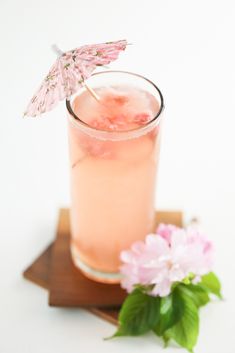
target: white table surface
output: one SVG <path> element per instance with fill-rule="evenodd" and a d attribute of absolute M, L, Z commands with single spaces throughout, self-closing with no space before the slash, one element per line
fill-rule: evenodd
<path fill-rule="evenodd" d="M 46 291 L 22 279 L 21 272 L 54 237 L 58 208 L 69 206 L 69 184 L 65 108 L 63 103 L 50 113 L 38 119 L 22 119 L 22 112 L 55 58 L 49 47 L 55 42 L 64 50 L 84 44 L 127 38 L 133 45 L 110 67 L 130 70 L 146 75 L 158 84 L 162 90 L 166 101 L 165 119 L 158 187 L 157 204 L 159 208 L 185 210 L 187 217 L 198 216 L 205 230 L 215 243 L 217 251 L 215 269 L 222 280 L 226 301 L 212 304 L 201 311 L 201 330 L 196 353 L 233 353 L 235 349 L 235 282 L 234 278 L 235 264 L 235 229 L 234 225 L 235 203 L 235 102 L 234 98 L 235 88 L 235 47 L 234 43 L 235 23 L 235 1 L 198 0 L 158 1 L 107 0 L 27 1 L 0 0 L 0 80 L 1 98 L 0 159 L 1 163 L 0 206 L 0 353 L 26 353 L 129 352 L 163 352 L 159 340 L 152 335 L 136 338 L 128 338 L 105 342 L 102 338 L 111 335 L 115 329 L 112 325 L 82 310 L 48 308 Z M 169 348 L 168 353 L 184 351 L 180 349 Z"/>

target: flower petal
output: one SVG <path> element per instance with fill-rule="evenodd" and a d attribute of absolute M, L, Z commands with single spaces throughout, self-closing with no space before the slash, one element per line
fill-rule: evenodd
<path fill-rule="evenodd" d="M 152 291 L 151 290 L 151 295 L 156 296 L 164 297 L 169 295 L 171 291 L 171 284 L 170 280 L 166 279 L 165 280 L 155 285 Z"/>

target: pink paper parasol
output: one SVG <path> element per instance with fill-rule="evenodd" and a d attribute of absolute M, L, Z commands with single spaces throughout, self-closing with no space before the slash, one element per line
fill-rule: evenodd
<path fill-rule="evenodd" d="M 93 91 L 85 84 L 85 80 L 91 76 L 96 67 L 106 65 L 118 58 L 120 51 L 125 50 L 127 44 L 127 40 L 120 40 L 120 41 L 101 43 L 102 44 L 86 45 L 64 53 L 57 48 L 57 52 L 59 55 L 56 61 L 43 81 L 39 89 L 31 100 L 24 114 L 26 116 L 30 116 L 35 117 L 45 112 L 49 111 L 57 105 L 59 101 L 69 97 L 75 93 L 84 85 L 97 100 L 98 98 Z"/>

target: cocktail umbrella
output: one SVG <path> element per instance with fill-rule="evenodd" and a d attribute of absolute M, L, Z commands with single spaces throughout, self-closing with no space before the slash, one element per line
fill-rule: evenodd
<path fill-rule="evenodd" d="M 98 99 L 94 91 L 86 85 L 85 80 L 90 77 L 92 73 L 96 68 L 98 66 L 106 65 L 118 58 L 119 52 L 125 50 L 128 41 L 124 40 L 109 42 L 91 45 L 85 45 L 67 52 L 63 52 L 56 48 L 58 56 L 56 61 L 51 68 L 48 74 L 43 81 L 40 87 L 31 100 L 24 114 L 26 116 L 30 116 L 35 117 L 52 109 L 62 100 L 69 97 L 77 92 L 79 88 L 85 86 L 94 97 Z"/>

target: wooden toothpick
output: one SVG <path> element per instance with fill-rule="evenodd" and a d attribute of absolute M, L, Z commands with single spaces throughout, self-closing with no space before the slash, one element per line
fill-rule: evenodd
<path fill-rule="evenodd" d="M 93 97 L 95 99 L 99 102 L 100 102 L 100 98 L 92 88 L 90 87 L 85 83 L 84 84 L 84 85 L 87 90 Z"/>

